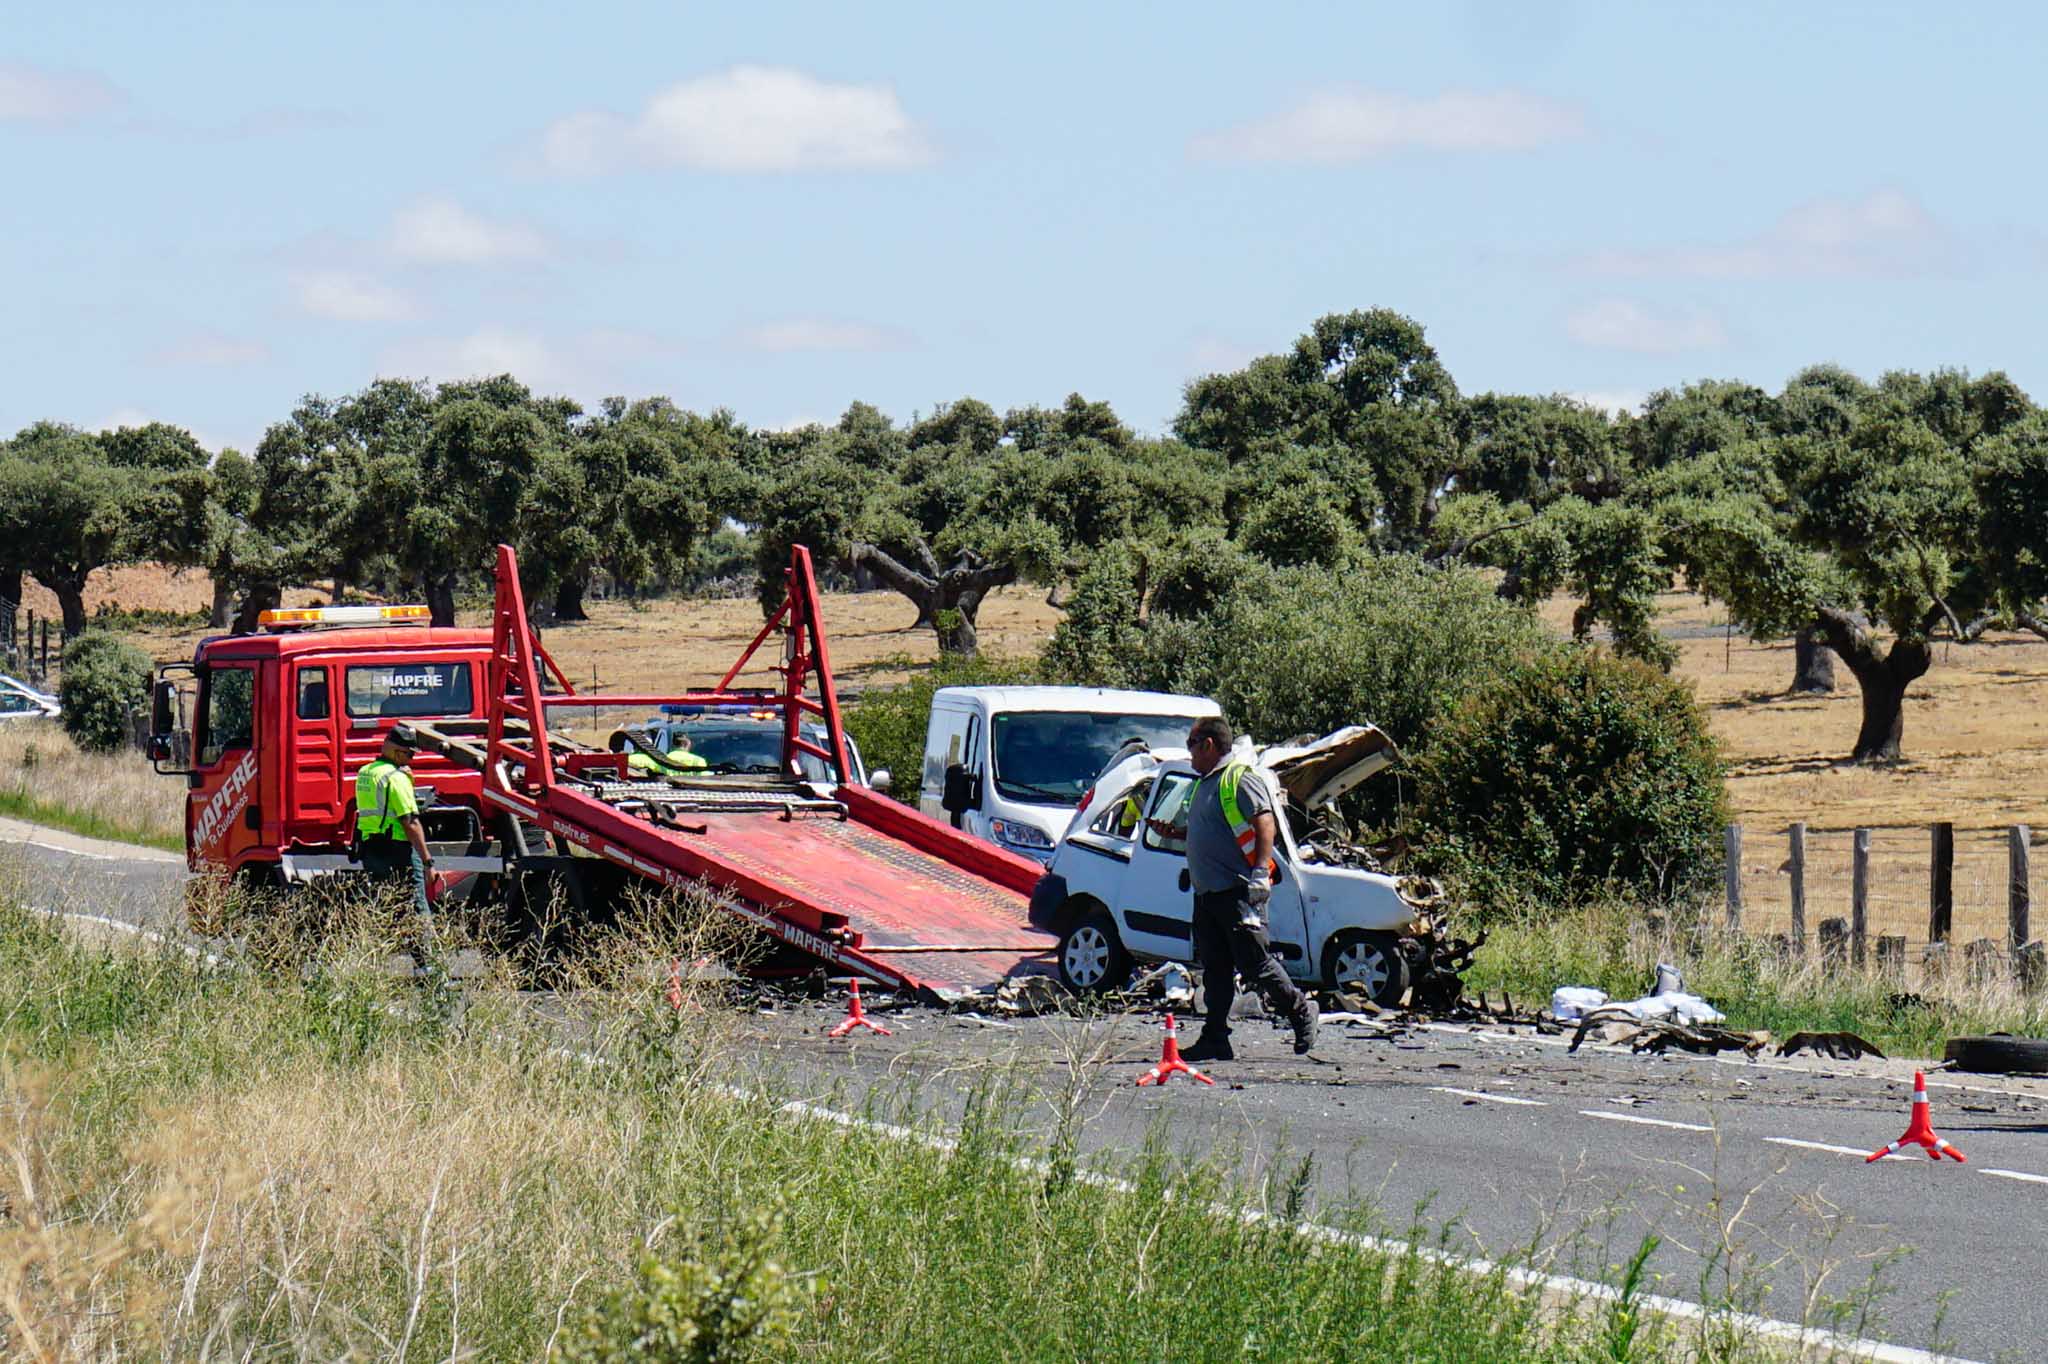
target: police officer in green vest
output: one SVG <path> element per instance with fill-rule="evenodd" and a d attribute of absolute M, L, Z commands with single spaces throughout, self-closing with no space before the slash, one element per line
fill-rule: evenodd
<path fill-rule="evenodd" d="M 1191 935 L 1206 994 L 1207 1020 L 1201 1034 L 1185 1054 L 1190 1061 L 1233 1059 L 1229 1022 L 1238 974 L 1263 997 L 1268 1007 L 1292 1023 L 1295 1053 L 1308 1054 L 1317 1037 L 1318 1010 L 1314 1000 L 1294 984 L 1271 949 L 1265 921 L 1265 906 L 1271 893 L 1277 825 L 1274 800 L 1259 771 L 1229 757 L 1235 736 L 1220 716 L 1196 720 L 1188 737 L 1190 763 L 1199 777 L 1187 805 L 1186 854 L 1194 901 Z"/>
<path fill-rule="evenodd" d="M 427 895 L 427 878 L 434 866 L 419 817 L 419 805 L 409 768 L 419 741 L 415 729 L 400 723 L 386 734 L 380 756 L 359 770 L 356 789 L 357 855 L 372 883 L 389 884 L 409 879 L 415 913 L 414 956 L 430 978 L 440 979 L 444 973 L 431 945 L 431 913 Z"/>

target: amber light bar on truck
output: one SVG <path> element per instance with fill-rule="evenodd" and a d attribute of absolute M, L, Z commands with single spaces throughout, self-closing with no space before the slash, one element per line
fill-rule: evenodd
<path fill-rule="evenodd" d="M 258 615 L 258 628 L 280 628 L 322 626 L 358 626 L 430 621 L 430 609 L 423 605 L 359 605 L 265 610 Z"/>

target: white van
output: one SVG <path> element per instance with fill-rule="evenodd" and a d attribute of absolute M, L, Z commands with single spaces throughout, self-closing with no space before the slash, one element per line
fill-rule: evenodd
<path fill-rule="evenodd" d="M 920 810 L 1011 851 L 1046 862 L 1096 778 L 1127 741 L 1140 738 L 1151 747 L 1182 748 L 1194 719 L 1221 714 L 1215 701 L 1199 697 L 1099 688 L 1043 686 L 942 687 L 934 696 L 921 773 Z"/>

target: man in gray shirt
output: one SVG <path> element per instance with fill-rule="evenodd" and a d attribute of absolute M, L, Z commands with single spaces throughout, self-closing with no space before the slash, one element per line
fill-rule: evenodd
<path fill-rule="evenodd" d="M 1193 895 L 1192 941 L 1203 976 L 1208 1016 L 1201 1035 L 1185 1054 L 1190 1061 L 1233 1059 L 1229 1023 L 1238 974 L 1265 999 L 1267 1006 L 1293 1023 L 1295 1053 L 1309 1053 L 1317 1037 L 1318 1011 L 1313 999 L 1294 985 L 1271 950 L 1263 912 L 1271 890 L 1277 824 L 1273 797 L 1257 769 L 1227 760 L 1235 737 L 1220 716 L 1196 720 L 1188 739 L 1191 765 L 1199 776 L 1187 806 L 1186 854 Z"/>

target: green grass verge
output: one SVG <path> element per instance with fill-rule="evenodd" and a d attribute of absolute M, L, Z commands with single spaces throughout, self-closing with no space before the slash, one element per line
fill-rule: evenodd
<path fill-rule="evenodd" d="M 1659 961 L 1679 966 L 1688 988 L 1727 1014 L 1731 1028 L 1769 1030 L 1779 1038 L 1803 1030 L 1856 1032 L 1894 1056 L 1937 1057 L 1950 1036 L 2005 1031 L 2023 1035 L 2048 1035 L 2048 994 L 2023 992 L 2007 979 L 1975 981 L 1961 968 L 1914 976 L 1910 983 L 1873 969 L 1823 966 L 1816 957 L 1782 957 L 1767 939 L 1734 937 L 1714 930 L 1652 933 L 1645 910 L 1622 903 L 1600 903 L 1547 918 L 1532 917 L 1496 926 L 1466 977 L 1468 992 L 1486 991 L 1495 1000 L 1506 989 L 1518 1005 L 1539 1006 L 1561 985 L 1592 985 L 1623 1001 L 1646 993 Z"/>
<path fill-rule="evenodd" d="M 646 983 L 576 1000 L 610 1063 L 565 1057 L 556 1031 L 509 991 L 482 989 L 453 1024 L 376 969 L 384 943 L 309 953 L 278 971 L 208 968 L 181 953 L 89 950 L 22 911 L 0 907 L 0 1052 L 7 1064 L 0 1175 L 12 1225 L 0 1244 L 0 1276 L 27 1292 L 0 1298 L 0 1334 L 68 1339 L 83 1356 L 744 1359 L 1565 1361 L 1771 1358 L 1726 1323 L 1674 1327 L 1621 1304 L 1542 1301 L 1497 1274 L 1475 1275 L 1410 1251 L 1383 1252 L 1305 1234 L 1310 1167 L 1270 1192 L 1234 1185 L 1228 1158 L 1186 1160 L 1159 1138 L 1122 1167 L 1135 1192 L 1079 1180 L 1053 1147 L 1025 1137 L 989 1090 L 970 1106 L 949 1150 L 898 1141 L 789 1113 L 772 1097 L 742 1098 L 715 1082 L 746 1073 L 719 1008 L 669 1013 Z M 1216 1215 L 1216 1202 L 1265 1209 L 1263 1220 Z M 1322 1219 L 1371 1230 L 1370 1217 L 1324 1210 Z M 1640 1287 L 1640 1262 L 1615 1277 Z"/>
<path fill-rule="evenodd" d="M 126 843 L 178 853 L 185 851 L 182 839 L 63 805 L 44 802 L 19 792 L 0 790 L 0 815 L 30 822 L 105 841 Z"/>

